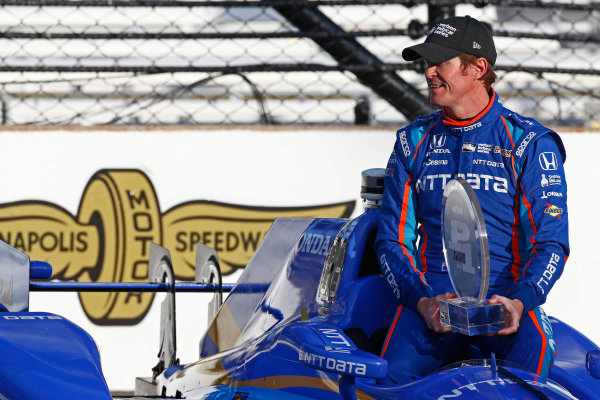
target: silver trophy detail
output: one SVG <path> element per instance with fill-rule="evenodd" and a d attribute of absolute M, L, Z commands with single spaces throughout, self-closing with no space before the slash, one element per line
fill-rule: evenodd
<path fill-rule="evenodd" d="M 496 332 L 505 327 L 503 304 L 489 304 L 486 298 L 489 285 L 490 260 L 487 233 L 482 213 L 476 194 L 469 184 L 463 179 L 450 180 L 444 190 L 442 204 L 442 229 L 443 251 L 449 275 L 454 289 L 458 297 L 453 299 L 439 300 L 441 322 L 444 327 L 469 336 Z"/>

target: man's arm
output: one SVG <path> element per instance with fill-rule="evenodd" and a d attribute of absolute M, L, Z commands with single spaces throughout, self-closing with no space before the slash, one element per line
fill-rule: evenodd
<path fill-rule="evenodd" d="M 561 275 L 569 253 L 567 199 L 567 190 L 562 159 L 555 141 L 551 134 L 546 134 L 536 141 L 528 153 L 527 159 L 523 166 L 519 187 L 519 208 L 521 231 L 524 236 L 527 252 L 521 251 L 523 258 L 515 284 L 508 293 L 507 298 L 521 301 L 526 312 L 545 302 L 547 294 Z"/>
<path fill-rule="evenodd" d="M 417 302 L 423 297 L 433 297 L 433 292 L 431 288 L 425 281 L 423 273 L 419 269 L 415 246 L 417 234 L 416 200 L 412 184 L 412 177 L 402 161 L 396 154 L 403 154 L 403 150 L 398 137 L 394 149 L 387 166 L 384 191 L 379 220 L 378 231 L 376 242 L 376 253 L 383 273 L 400 304 L 406 305 L 417 311 Z"/>

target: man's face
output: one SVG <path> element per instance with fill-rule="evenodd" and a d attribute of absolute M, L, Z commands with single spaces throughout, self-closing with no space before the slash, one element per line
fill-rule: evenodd
<path fill-rule="evenodd" d="M 468 74 L 469 68 L 465 70 L 462 69 L 459 57 L 454 58 L 439 64 L 428 63 L 425 75 L 428 85 L 430 93 L 430 101 L 432 105 L 447 107 L 458 106 L 469 99 L 469 95 L 475 86 L 472 77 Z"/>

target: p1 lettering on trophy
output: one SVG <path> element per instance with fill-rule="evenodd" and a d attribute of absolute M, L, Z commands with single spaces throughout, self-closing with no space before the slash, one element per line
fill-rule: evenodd
<path fill-rule="evenodd" d="M 443 250 L 446 263 L 453 287 L 458 297 L 440 301 L 440 317 L 442 325 L 446 328 L 469 336 L 496 332 L 505 327 L 503 304 L 490 304 L 486 298 L 489 285 L 489 275 L 490 261 L 487 234 L 483 217 L 479 203 L 475 193 L 471 187 L 465 180 L 456 179 L 449 182 L 444 191 L 442 202 L 442 228 Z"/>

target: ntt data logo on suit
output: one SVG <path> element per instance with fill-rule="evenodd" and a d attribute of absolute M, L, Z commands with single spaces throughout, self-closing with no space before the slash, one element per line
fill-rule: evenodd
<path fill-rule="evenodd" d="M 306 207 L 255 207 L 198 200 L 181 203 L 164 212 L 160 210 L 158 196 L 149 178 L 141 171 L 134 169 L 99 170 L 92 176 L 83 190 L 77 214 L 73 215 L 59 205 L 41 201 L 29 200 L 0 204 L 0 239 L 28 254 L 30 258 L 49 262 L 53 268 L 53 279 L 86 282 L 147 282 L 149 248 L 151 241 L 170 249 L 176 278 L 180 280 L 193 280 L 195 276 L 195 245 L 199 241 L 218 250 L 223 275 L 227 275 L 246 266 L 276 217 L 321 217 L 342 218 L 349 217 L 354 210 L 355 200 L 340 203 Z M 141 321 L 149 310 L 154 295 L 150 293 L 80 293 L 79 298 L 84 312 L 91 321 L 99 325 L 132 325 Z"/>

